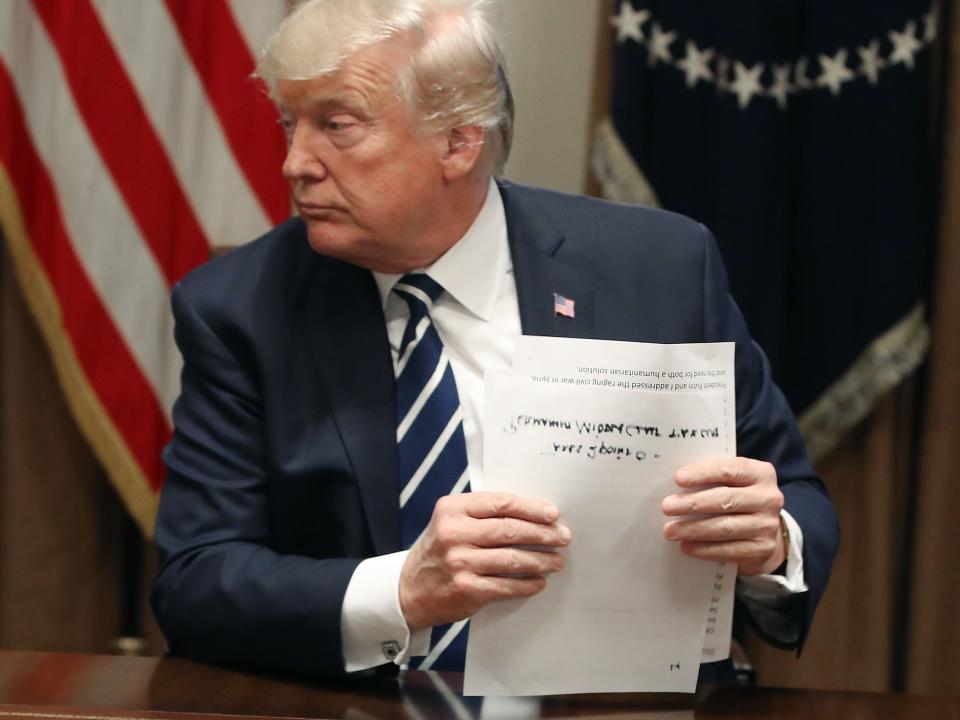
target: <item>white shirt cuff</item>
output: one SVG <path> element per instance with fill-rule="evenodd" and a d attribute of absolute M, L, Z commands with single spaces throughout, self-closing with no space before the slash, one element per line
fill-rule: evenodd
<path fill-rule="evenodd" d="M 408 550 L 363 560 L 356 568 L 347 587 L 341 611 L 341 637 L 345 672 L 356 672 L 392 662 L 401 666 L 405 665 L 411 656 L 426 655 L 430 645 L 430 627 L 411 634 L 402 614 L 399 599 L 399 579 Z"/>
<path fill-rule="evenodd" d="M 765 574 L 738 578 L 738 589 L 741 595 L 759 602 L 769 601 L 808 591 L 804 577 L 803 558 L 803 535 L 799 525 L 786 510 L 781 510 L 781 516 L 786 524 L 790 540 L 787 558 L 785 575 Z"/>

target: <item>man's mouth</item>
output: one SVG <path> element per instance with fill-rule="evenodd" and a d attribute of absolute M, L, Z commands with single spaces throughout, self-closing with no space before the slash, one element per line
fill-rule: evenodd
<path fill-rule="evenodd" d="M 300 216 L 308 218 L 325 218 L 338 211 L 337 207 L 315 203 L 301 202 L 297 201 L 296 203 Z"/>

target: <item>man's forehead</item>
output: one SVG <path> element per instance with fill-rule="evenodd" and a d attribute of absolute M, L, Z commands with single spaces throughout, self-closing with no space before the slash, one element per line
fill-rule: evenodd
<path fill-rule="evenodd" d="M 283 110 L 295 111 L 327 106 L 340 106 L 352 108 L 368 109 L 373 103 L 370 93 L 335 80 L 330 76 L 305 80 L 282 80 L 277 83 L 277 105 Z"/>
<path fill-rule="evenodd" d="M 299 80 L 280 80 L 277 84 L 278 103 L 282 108 L 293 110 L 320 105 L 340 105 L 370 109 L 390 98 L 396 98 L 400 70 L 405 59 L 409 57 L 401 45 L 388 41 L 363 48 L 348 56 L 333 73 L 316 78 Z"/>

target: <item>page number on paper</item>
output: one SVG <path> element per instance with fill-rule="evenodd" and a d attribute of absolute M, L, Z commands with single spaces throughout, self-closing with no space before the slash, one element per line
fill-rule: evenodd
<path fill-rule="evenodd" d="M 670 671 L 675 671 L 680 669 L 680 664 L 678 660 L 676 663 L 672 663 L 668 666 Z"/>

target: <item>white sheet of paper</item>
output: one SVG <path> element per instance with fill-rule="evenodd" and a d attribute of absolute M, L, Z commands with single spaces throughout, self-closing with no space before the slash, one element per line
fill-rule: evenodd
<path fill-rule="evenodd" d="M 516 343 L 513 367 L 516 372 L 528 376 L 534 381 L 600 388 L 614 387 L 642 392 L 700 392 L 723 419 L 721 426 L 724 445 L 721 455 L 733 457 L 736 453 L 735 369 L 735 343 L 658 344 L 533 336 L 521 336 Z M 731 564 L 717 562 L 702 656 L 704 663 L 729 658 L 737 567 Z"/>
<path fill-rule="evenodd" d="M 466 661 L 464 693 L 468 695 L 533 695 L 588 692 L 649 691 L 694 692 L 711 596 L 715 565 L 684 556 L 662 536 L 661 500 L 674 489 L 673 471 L 682 464 L 718 454 L 723 450 L 719 421 L 705 396 L 686 393 L 644 393 L 537 382 L 506 374 L 487 377 L 484 463 L 486 488 L 549 499 L 561 507 L 561 520 L 573 530 L 565 568 L 548 579 L 546 590 L 531 598 L 494 603 L 472 616 Z"/>

